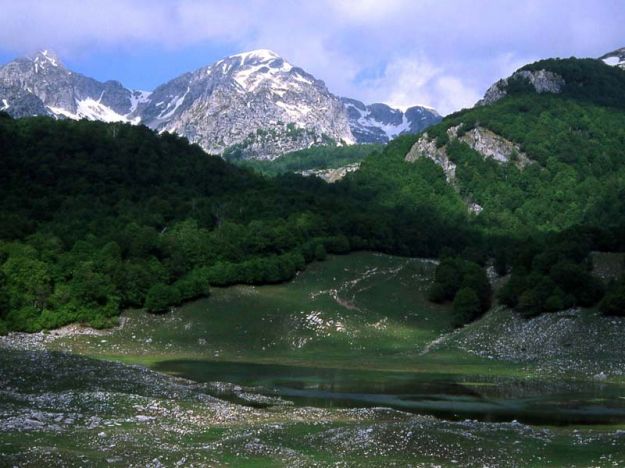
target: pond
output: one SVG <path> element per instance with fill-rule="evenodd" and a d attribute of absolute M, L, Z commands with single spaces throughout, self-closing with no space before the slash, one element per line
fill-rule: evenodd
<path fill-rule="evenodd" d="M 156 370 L 202 382 L 228 382 L 251 388 L 258 393 L 280 396 L 301 406 L 332 407 L 387 407 L 422 414 L 431 414 L 448 420 L 473 419 L 484 421 L 517 421 L 531 424 L 554 425 L 604 424 L 625 422 L 625 390 L 622 386 L 596 382 L 550 382 L 509 378 L 485 379 L 481 381 L 464 381 L 453 375 L 321 368 L 268 364 L 182 360 L 161 361 L 153 366 Z"/>

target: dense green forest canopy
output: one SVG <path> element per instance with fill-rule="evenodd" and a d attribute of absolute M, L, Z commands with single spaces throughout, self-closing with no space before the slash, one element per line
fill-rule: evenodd
<path fill-rule="evenodd" d="M 561 94 L 566 97 L 603 106 L 625 109 L 625 81 L 623 77 L 624 71 L 620 68 L 607 65 L 600 60 L 570 58 L 568 59 L 551 59 L 541 60 L 525 66 L 520 70 L 547 70 L 557 74 L 564 79 L 565 84 Z"/>
<path fill-rule="evenodd" d="M 388 205 L 364 186 L 348 184 L 328 185 L 318 179 L 288 174 L 269 179 L 210 156 L 187 140 L 167 133 L 159 135 L 142 126 L 36 118 L 16 120 L 0 114 L 0 327 L 32 331 L 80 320 L 100 327 L 113 323 L 121 308 L 143 306 L 154 311 L 166 310 L 170 306 L 207 293 L 208 285 L 279 282 L 289 279 L 309 261 L 324 258 L 327 253 L 341 253 L 356 249 L 371 249 L 408 255 L 435 256 L 444 245 L 465 245 L 470 237 L 468 229 L 457 229 L 452 218 L 425 201 Z M 421 188 L 447 199 L 459 218 L 462 209 L 432 164 L 428 170 L 439 182 L 426 181 L 430 174 L 419 175 L 417 167 L 411 168 Z"/>

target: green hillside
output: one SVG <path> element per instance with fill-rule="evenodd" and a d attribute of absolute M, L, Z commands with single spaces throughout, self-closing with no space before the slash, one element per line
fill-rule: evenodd
<path fill-rule="evenodd" d="M 481 206 L 480 214 L 470 214 L 468 223 L 486 244 L 480 247 L 482 253 L 492 254 L 502 274 L 510 264 L 514 265 L 513 279 L 504 291 L 502 301 L 532 314 L 574 306 L 595 304 L 602 296 L 602 287 L 590 278 L 588 255 L 593 250 L 624 250 L 625 240 L 625 72 L 608 66 L 597 60 L 543 60 L 521 70 L 547 70 L 562 76 L 566 83 L 559 94 L 536 93 L 529 81 L 518 78 L 508 81 L 507 96 L 492 104 L 473 108 L 446 117 L 441 124 L 427 130 L 427 136 L 439 150 L 443 150 L 455 167 L 455 177 L 448 185 L 454 187 L 457 203 L 464 203 L 466 213 L 470 201 Z M 412 145 L 425 136 L 412 136 L 389 145 L 382 158 L 368 158 L 358 173 L 351 175 L 349 183 L 364 186 L 387 185 L 388 189 L 379 191 L 379 203 L 402 203 L 403 196 L 418 203 L 427 198 L 421 179 L 410 175 L 415 169 L 421 176 L 427 171 L 434 172 L 427 180 L 443 180 L 443 170 L 427 157 L 422 157 L 411 163 L 404 160 Z M 475 129 L 486 129 L 518 148 L 505 163 L 486 157 L 470 145 L 462 137 Z M 450 198 L 431 194 L 427 202 L 443 211 L 449 208 Z M 622 287 L 610 285 L 608 289 L 622 291 Z"/>
<path fill-rule="evenodd" d="M 0 329 L 36 331 L 77 321 L 108 327 L 124 307 L 143 307 L 158 313 L 184 301 L 208 294 L 208 285 L 274 283 L 290 279 L 309 262 L 325 258 L 326 254 L 368 249 L 418 256 L 435 256 L 444 245 L 465 243 L 463 230 L 452 229 L 451 221 L 425 203 L 399 209 L 378 204 L 368 193 L 366 187 L 353 190 L 290 174 L 270 180 L 211 156 L 182 138 L 168 134 L 158 135 L 145 127 L 84 121 L 58 121 L 47 118 L 13 119 L 2 113 L 0 123 Z M 441 184 L 440 190 L 453 197 L 453 191 Z"/>

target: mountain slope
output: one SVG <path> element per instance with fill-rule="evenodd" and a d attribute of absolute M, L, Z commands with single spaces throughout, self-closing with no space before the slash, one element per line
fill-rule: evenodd
<path fill-rule="evenodd" d="M 113 121 L 128 121 L 127 117 L 135 108 L 137 103 L 144 98 L 144 94 L 126 89 L 118 81 L 108 81 L 103 83 L 75 72 L 67 70 L 55 54 L 44 49 L 30 57 L 20 58 L 0 67 L 0 108 L 15 117 L 38 115 L 49 115 L 63 118 L 99 120 L 108 122 Z"/>
<path fill-rule="evenodd" d="M 181 76 L 157 88 L 147 101 L 136 113 L 146 125 L 158 130 L 178 133 L 199 144 L 209 153 L 220 154 L 235 145 L 240 158 L 270 159 L 280 154 L 332 140 L 340 144 L 349 144 L 354 142 L 341 102 L 328 91 L 324 83 L 301 69 L 290 64 L 270 50 L 256 50 L 231 56 L 212 65 Z"/>
<path fill-rule="evenodd" d="M 622 217 L 619 211 L 625 207 L 619 199 L 625 191 L 625 73 L 596 60 L 585 59 L 546 60 L 527 65 L 507 79 L 494 85 L 502 94 L 495 100 L 483 100 L 490 103 L 449 116 L 440 124 L 430 129 L 415 142 L 407 156 L 409 162 L 425 157 L 440 166 L 467 204 L 476 208 L 480 219 L 488 228 L 506 231 L 559 230 L 581 223 L 603 224 Z M 536 77 L 547 79 L 559 86 L 550 88 L 543 83 L 537 86 Z M 486 97 L 493 96 L 492 87 Z"/>
<path fill-rule="evenodd" d="M 625 47 L 611 52 L 604 55 L 598 58 L 608 65 L 612 66 L 616 66 L 622 69 L 625 69 Z"/>
<path fill-rule="evenodd" d="M 21 58 L 0 67 L 0 108 L 14 117 L 45 115 L 62 118 L 141 123 L 159 131 L 173 132 L 186 137 L 212 154 L 224 154 L 233 159 L 272 159 L 288 152 L 331 143 L 340 144 L 384 142 L 401 133 L 417 132 L 441 119 L 435 111 L 417 106 L 409 109 L 404 113 L 382 104 L 365 105 L 358 101 L 338 98 L 330 92 L 322 81 L 289 63 L 272 51 L 260 49 L 231 56 L 195 71 L 183 74 L 156 88 L 153 92 L 131 91 L 115 81 L 101 82 L 66 69 L 54 53 L 44 50 L 30 57 Z"/>
<path fill-rule="evenodd" d="M 404 112 L 381 103 L 366 105 L 354 99 L 346 98 L 341 98 L 347 111 L 352 132 L 358 143 L 385 143 L 402 134 L 412 133 L 416 134 L 428 127 L 439 122 L 442 118 L 435 110 L 421 106 L 410 107 Z"/>

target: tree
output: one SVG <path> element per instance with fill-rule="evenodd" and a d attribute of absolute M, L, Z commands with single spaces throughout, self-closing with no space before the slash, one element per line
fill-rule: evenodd
<path fill-rule="evenodd" d="M 178 291 L 175 287 L 161 283 L 151 286 L 147 293 L 144 306 L 150 312 L 165 312 L 170 306 L 177 305 L 180 301 L 180 295 Z"/>
<path fill-rule="evenodd" d="M 9 258 L 2 266 L 2 271 L 6 276 L 6 283 L 5 290 L 9 300 L 9 307 L 13 310 L 26 306 L 34 307 L 35 309 L 42 310 L 46 307 L 48 298 L 52 291 L 52 277 L 51 277 L 48 264 L 37 259 L 34 251 L 26 248 L 23 252 L 12 255 Z"/>
<path fill-rule="evenodd" d="M 454 323 L 455 326 L 461 326 L 474 320 L 481 315 L 481 307 L 479 298 L 476 292 L 472 288 L 464 287 L 459 290 L 455 296 L 453 303 Z"/>
<path fill-rule="evenodd" d="M 625 316 L 625 277 L 619 282 L 621 283 L 612 286 L 599 304 L 599 309 L 602 314 L 610 316 Z"/>

